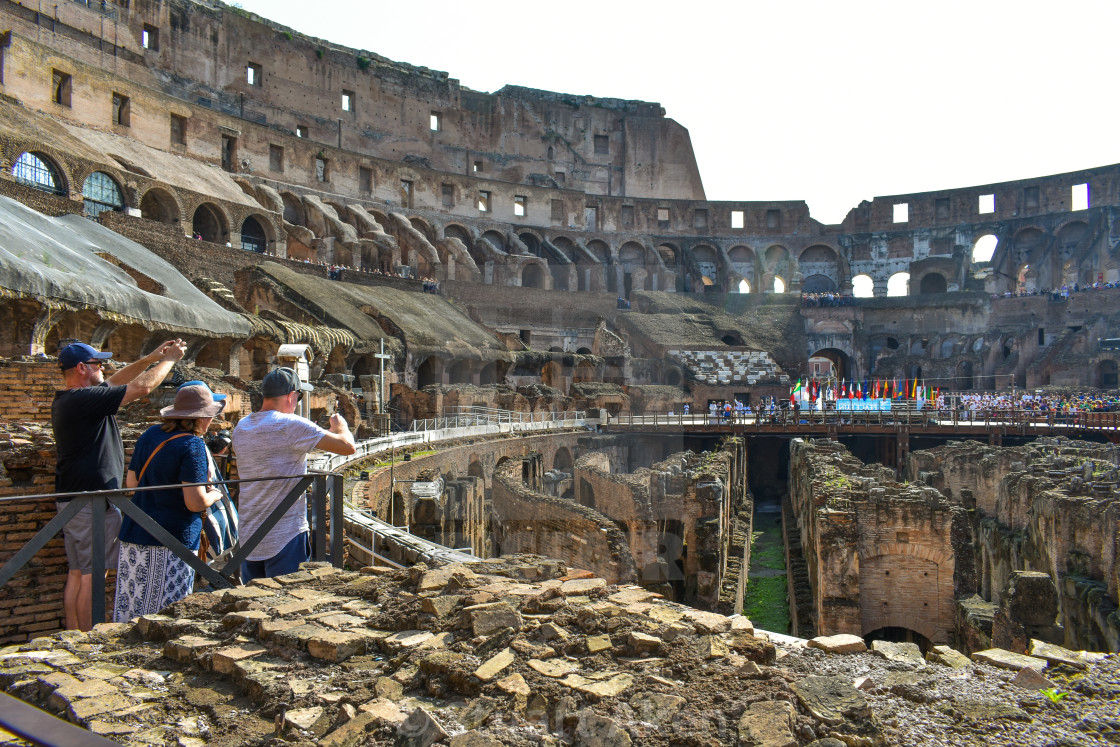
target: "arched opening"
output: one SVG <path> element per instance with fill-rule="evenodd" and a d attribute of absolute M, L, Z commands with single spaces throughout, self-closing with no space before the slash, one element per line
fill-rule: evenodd
<path fill-rule="evenodd" d="M 306 215 L 304 207 L 299 197 L 289 192 L 281 192 L 280 194 L 283 204 L 283 218 L 284 222 L 294 225 L 301 226 L 306 226 Z"/>
<path fill-rule="evenodd" d="M 498 371 L 497 366 L 497 362 L 491 362 L 482 368 L 480 372 L 479 382 L 481 386 L 490 386 L 499 383 Z"/>
<path fill-rule="evenodd" d="M 142 198 L 140 204 L 141 216 L 145 219 L 169 225 L 176 225 L 180 219 L 180 213 L 178 205 L 171 194 L 161 188 L 152 188 L 147 191 Z"/>
<path fill-rule="evenodd" d="M 569 290 L 569 281 L 571 269 L 571 265 L 563 264 L 555 264 L 550 261 L 549 268 L 553 281 L 552 286 L 554 290 L 558 290 L 565 291 Z"/>
<path fill-rule="evenodd" d="M 957 365 L 956 380 L 956 388 L 959 390 L 970 390 L 973 386 L 973 369 L 971 361 L 962 361 Z"/>
<path fill-rule="evenodd" d="M 804 278 L 802 282 L 802 293 L 821 293 L 832 292 L 836 290 L 836 284 L 831 278 L 821 274 L 815 274 Z"/>
<path fill-rule="evenodd" d="M 764 255 L 765 264 L 768 269 L 772 270 L 782 263 L 788 261 L 789 257 L 789 252 L 784 246 L 778 245 L 772 245 L 766 251 Z"/>
<path fill-rule="evenodd" d="M 495 250 L 500 253 L 504 254 L 508 254 L 505 237 L 500 233 L 496 231 L 487 231 L 480 236 L 480 241 L 489 244 Z"/>
<path fill-rule="evenodd" d="M 417 388 L 422 389 L 427 386 L 434 385 L 439 383 L 437 364 L 437 360 L 432 357 L 428 357 L 417 369 Z"/>
<path fill-rule="evenodd" d="M 523 269 L 521 279 L 521 287 L 544 288 L 544 273 L 540 265 L 532 263 L 526 265 Z"/>
<path fill-rule="evenodd" d="M 560 447 L 556 452 L 554 456 L 553 469 L 556 470 L 570 471 L 573 465 L 573 461 L 568 447 Z"/>
<path fill-rule="evenodd" d="M 919 295 L 925 295 L 945 293 L 947 290 L 947 283 L 945 277 L 938 273 L 930 273 L 924 274 L 919 285 Z"/>
<path fill-rule="evenodd" d="M 468 360 L 457 360 L 448 368 L 448 380 L 450 384 L 471 384 L 473 379 L 472 370 L 472 363 Z"/>
<path fill-rule="evenodd" d="M 202 203 L 195 212 L 192 223 L 192 228 L 195 236 L 212 243 L 225 243 L 228 232 L 224 215 L 220 209 L 211 203 Z"/>
<path fill-rule="evenodd" d="M 541 244 L 537 236 L 531 233 L 526 232 L 519 235 L 518 237 L 526 247 L 529 253 L 534 256 L 541 257 Z"/>
<path fill-rule="evenodd" d="M 811 370 L 818 370 L 820 378 L 848 379 L 853 378 L 850 358 L 844 351 L 834 348 L 826 348 L 814 352 L 810 359 Z M 827 368 L 818 361 L 816 369 L 812 369 L 813 359 L 822 359 L 828 361 L 829 367 Z"/>
<path fill-rule="evenodd" d="M 774 276 L 773 292 L 779 294 L 786 292 L 786 283 L 782 278 L 778 276 Z"/>
<path fill-rule="evenodd" d="M 1118 387 L 1118 369 L 1117 362 L 1113 360 L 1101 360 L 1097 366 L 1097 378 L 1099 387 L 1105 389 L 1114 389 Z"/>
<path fill-rule="evenodd" d="M 744 294 L 750 293 L 751 291 L 750 283 L 745 279 L 741 279 L 738 285 L 738 292 Z"/>
<path fill-rule="evenodd" d="M 975 263 L 985 263 L 990 262 L 996 250 L 998 243 L 998 238 L 992 234 L 985 234 L 977 239 L 973 246 L 972 255 L 972 261 Z"/>
<path fill-rule="evenodd" d="M 460 240 L 465 247 L 469 248 L 472 243 L 470 235 L 465 227 L 455 224 L 448 224 L 444 229 L 444 238 L 456 238 Z"/>
<path fill-rule="evenodd" d="M 960 342 L 959 338 L 951 337 L 943 339 L 940 345 L 940 358 L 948 358 L 953 355 L 956 347 Z"/>
<path fill-rule="evenodd" d="M 11 172 L 15 180 L 20 183 L 38 190 L 57 195 L 66 195 L 66 189 L 60 171 L 51 159 L 42 153 L 24 152 L 12 163 Z"/>
<path fill-rule="evenodd" d="M 409 218 L 409 223 L 431 243 L 435 243 L 436 238 L 435 234 L 431 227 L 424 219 L 415 216 Z"/>
<path fill-rule="evenodd" d="M 893 642 L 905 642 L 917 644 L 923 655 L 931 649 L 933 645 L 927 637 L 916 631 L 902 627 L 883 627 L 870 632 L 862 637 L 868 645 L 877 640 Z"/>
<path fill-rule="evenodd" d="M 871 298 L 874 294 L 874 281 L 869 275 L 863 274 L 855 276 L 852 280 L 853 296 L 861 298 Z"/>
<path fill-rule="evenodd" d="M 264 228 L 258 220 L 254 216 L 249 216 L 245 220 L 241 228 L 241 245 L 244 250 L 260 253 L 266 253 L 268 246 L 268 239 Z"/>
<path fill-rule="evenodd" d="M 563 389 L 563 371 L 561 365 L 555 361 L 548 361 L 542 368 L 540 372 L 540 377 L 543 385 L 559 389 Z"/>
<path fill-rule="evenodd" d="M 906 272 L 900 272 L 894 274 L 889 278 L 887 286 L 887 296 L 907 296 L 909 293 L 909 284 L 910 274 Z"/>
<path fill-rule="evenodd" d="M 103 172 L 97 171 L 90 174 L 84 182 L 82 192 L 84 200 L 84 213 L 87 217 L 95 218 L 105 211 L 122 211 L 124 206 L 122 193 L 114 178 Z"/>
<path fill-rule="evenodd" d="M 664 377 L 664 383 L 670 386 L 680 386 L 682 379 L 680 370 L 673 368 L 665 372 Z"/>

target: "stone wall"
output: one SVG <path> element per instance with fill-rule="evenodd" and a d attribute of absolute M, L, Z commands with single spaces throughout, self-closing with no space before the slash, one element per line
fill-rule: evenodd
<path fill-rule="evenodd" d="M 865 466 L 838 443 L 826 440 L 803 441 L 797 438 L 791 442 L 790 489 L 793 515 L 797 522 L 808 569 L 818 634 L 850 633 L 864 636 L 888 627 L 916 632 L 932 643 L 947 643 L 953 636 L 955 610 L 955 586 L 958 564 L 954 540 L 966 520 L 966 512 L 931 487 L 898 483 L 891 471 L 881 466 Z"/>
<path fill-rule="evenodd" d="M 1028 446 L 1009 448 L 992 447 L 973 442 L 961 442 L 910 455 L 908 473 L 931 484 L 970 509 L 977 578 L 971 589 L 962 589 L 963 593 L 977 592 L 989 603 L 999 607 L 1003 590 L 1018 570 L 1048 573 L 1058 591 L 1060 625 L 1064 628 L 1064 644 L 1092 650 L 1120 651 L 1120 618 L 1117 614 L 1117 589 L 1120 576 L 1120 505 L 1116 490 L 1120 477 L 1120 451 L 1116 446 L 1056 439 L 1041 439 Z"/>

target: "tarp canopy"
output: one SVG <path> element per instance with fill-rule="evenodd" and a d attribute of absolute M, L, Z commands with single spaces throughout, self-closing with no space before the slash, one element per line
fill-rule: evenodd
<path fill-rule="evenodd" d="M 250 324 L 244 316 L 224 309 L 198 289 L 171 264 L 142 246 L 82 216 L 68 215 L 55 218 L 43 215 L 9 198 L 0 196 L 0 287 L 16 294 L 57 300 L 81 307 L 99 309 L 135 319 L 141 323 L 212 336 L 249 336 Z M 165 290 L 160 294 L 146 292 L 122 266 L 151 279 Z"/>

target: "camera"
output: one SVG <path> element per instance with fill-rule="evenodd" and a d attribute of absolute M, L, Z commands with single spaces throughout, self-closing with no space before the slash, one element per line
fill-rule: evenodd
<path fill-rule="evenodd" d="M 231 435 L 229 430 L 222 430 L 210 435 L 206 439 L 206 444 L 212 454 L 220 454 L 228 449 L 232 443 Z"/>

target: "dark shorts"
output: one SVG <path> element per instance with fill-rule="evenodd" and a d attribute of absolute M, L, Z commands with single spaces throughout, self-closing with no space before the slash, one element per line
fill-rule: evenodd
<path fill-rule="evenodd" d="M 64 526 L 64 540 L 69 569 L 73 571 L 80 571 L 84 574 L 92 573 L 93 542 L 92 523 L 93 510 L 91 505 L 87 504 Z M 119 547 L 119 531 L 123 520 L 120 510 L 111 505 L 106 508 L 104 522 L 105 530 L 105 568 L 114 570 L 117 566 Z M 56 501 L 56 506 L 60 512 L 67 504 Z"/>
<path fill-rule="evenodd" d="M 309 532 L 302 532 L 288 542 L 278 554 L 266 560 L 249 560 L 243 561 L 241 569 L 241 581 L 244 585 L 256 578 L 281 576 L 299 571 L 299 565 L 311 559 Z"/>

